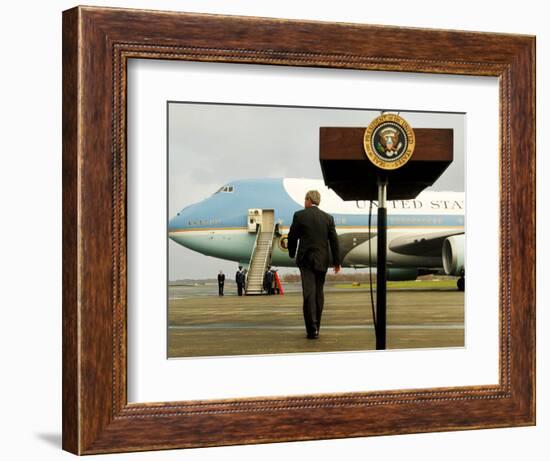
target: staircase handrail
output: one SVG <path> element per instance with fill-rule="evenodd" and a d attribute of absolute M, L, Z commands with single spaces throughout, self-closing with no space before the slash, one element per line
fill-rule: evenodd
<path fill-rule="evenodd" d="M 254 244 L 249 264 L 250 268 L 252 267 L 252 263 L 254 259 L 256 252 L 257 248 L 257 244 L 261 234 L 261 224 L 258 223 L 257 226 L 256 238 Z M 245 291 L 248 290 L 249 280 L 249 276 L 248 278 L 249 273 L 247 272 L 245 287 Z"/>
<path fill-rule="evenodd" d="M 275 228 L 275 224 L 271 229 L 271 233 L 269 241 L 269 248 L 265 255 L 264 259 L 263 268 L 264 273 L 267 266 L 268 255 L 269 256 L 269 260 L 271 260 L 272 249 L 273 245 L 273 240 Z"/>

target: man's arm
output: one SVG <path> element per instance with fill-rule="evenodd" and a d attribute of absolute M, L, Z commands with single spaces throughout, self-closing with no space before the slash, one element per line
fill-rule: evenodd
<path fill-rule="evenodd" d="M 300 229 L 297 217 L 297 212 L 295 212 L 293 216 L 293 220 L 289 230 L 288 239 L 288 250 L 290 258 L 294 258 L 296 253 L 297 246 L 298 240 L 300 237 Z"/>
<path fill-rule="evenodd" d="M 339 271 L 341 263 L 340 256 L 338 236 L 336 231 L 334 219 L 332 215 L 330 215 L 330 220 L 328 236 L 331 251 L 334 265 L 335 269 L 335 273 Z"/>

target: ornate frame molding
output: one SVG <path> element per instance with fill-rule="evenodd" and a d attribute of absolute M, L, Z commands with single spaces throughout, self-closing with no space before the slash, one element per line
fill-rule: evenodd
<path fill-rule="evenodd" d="M 83 454 L 220 445 L 528 425 L 535 422 L 535 60 L 535 38 L 526 36 L 281 20 L 103 8 L 78 7 L 64 12 L 63 19 L 63 449 Z M 500 81 L 500 320 L 499 385 L 306 396 L 128 404 L 126 394 L 126 71 L 128 58 L 209 61 L 449 74 L 497 76 Z M 511 227 L 512 221 L 524 225 Z"/>

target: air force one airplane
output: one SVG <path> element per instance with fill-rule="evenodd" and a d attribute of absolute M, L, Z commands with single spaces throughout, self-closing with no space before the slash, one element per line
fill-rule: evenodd
<path fill-rule="evenodd" d="M 261 280 L 268 265 L 288 267 L 295 266 L 295 260 L 288 257 L 287 236 L 295 212 L 303 208 L 305 193 L 313 188 L 321 193 L 320 208 L 334 216 L 338 236 L 343 267 L 362 268 L 376 265 L 376 201 L 372 205 L 371 225 L 369 229 L 369 201 L 344 201 L 321 180 L 297 178 L 262 178 L 237 180 L 224 185 L 208 198 L 184 208 L 169 221 L 168 230 L 170 239 L 190 249 L 209 256 L 234 261 L 248 268 L 247 292 L 261 291 Z M 449 275 L 462 275 L 464 268 L 464 193 L 423 191 L 416 199 L 388 201 L 387 208 L 388 276 L 390 280 L 414 280 L 419 274 L 442 272 Z"/>

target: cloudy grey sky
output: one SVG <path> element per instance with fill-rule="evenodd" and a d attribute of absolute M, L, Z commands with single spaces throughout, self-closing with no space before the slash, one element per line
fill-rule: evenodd
<path fill-rule="evenodd" d="M 318 157 L 319 141 L 319 126 L 366 127 L 372 119 L 381 114 L 379 109 L 368 110 L 208 104 L 181 102 L 169 102 L 168 107 L 168 211 L 170 219 L 183 207 L 208 197 L 224 184 L 237 179 L 263 177 L 298 177 L 323 179 Z M 401 109 L 401 113 L 414 128 L 454 128 L 454 161 L 431 189 L 438 190 L 464 191 L 464 151 L 465 115 L 453 113 L 430 113 L 408 112 Z M 214 277 L 220 269 L 232 277 L 236 267 L 236 263 L 206 256 L 187 249 L 170 241 L 168 246 L 169 268 L 169 280 Z M 298 270 L 286 269 L 279 272 L 294 272 Z"/>

